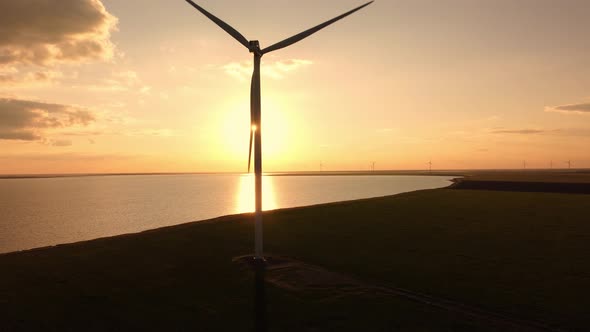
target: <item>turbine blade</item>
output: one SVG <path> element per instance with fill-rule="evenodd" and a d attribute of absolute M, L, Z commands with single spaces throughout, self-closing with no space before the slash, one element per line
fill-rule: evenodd
<path fill-rule="evenodd" d="M 370 1 L 370 2 L 349 11 L 341 15 L 319 25 L 286 39 L 282 41 L 272 45 L 262 50 L 261 53 L 264 54 L 289 46 L 309 36 L 330 25 L 341 19 L 346 17 L 359 10 L 369 5 L 375 1 Z"/>
<path fill-rule="evenodd" d="M 235 29 L 223 21 L 207 11 L 201 7 L 191 0 L 186 0 L 187 2 L 202 13 L 239 42 L 247 48 L 249 49 L 249 43 L 247 39 Z"/>
<path fill-rule="evenodd" d="M 250 138 L 249 147 L 248 164 L 248 173 L 250 173 L 251 165 L 252 146 L 253 138 L 253 131 L 251 127 L 250 132 Z"/>

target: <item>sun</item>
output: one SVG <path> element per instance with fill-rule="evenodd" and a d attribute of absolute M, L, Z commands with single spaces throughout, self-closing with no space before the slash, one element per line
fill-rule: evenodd
<path fill-rule="evenodd" d="M 272 98 L 264 100 L 262 114 L 262 151 L 264 162 L 276 163 L 282 160 L 292 158 L 297 152 L 298 138 L 295 134 L 296 118 L 294 112 Z M 249 139 L 250 133 L 259 130 L 256 125 L 250 126 L 249 103 L 235 103 L 225 106 L 225 110 L 220 113 L 215 125 L 219 131 L 215 152 L 219 158 L 246 165 L 248 157 Z"/>

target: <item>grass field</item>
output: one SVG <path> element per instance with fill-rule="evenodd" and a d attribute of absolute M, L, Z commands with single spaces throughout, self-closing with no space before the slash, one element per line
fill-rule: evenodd
<path fill-rule="evenodd" d="M 590 195 L 498 192 L 440 189 L 365 200 L 274 211 L 265 214 L 265 250 L 272 254 L 288 256 L 375 284 L 408 289 L 572 330 L 583 330 L 589 326 L 590 290 L 590 224 L 588 216 Z M 186 330 L 221 331 L 252 330 L 254 325 L 254 276 L 233 263 L 231 258 L 249 253 L 253 247 L 253 227 L 249 214 L 219 218 L 214 222 L 186 224 L 147 232 L 0 256 L 0 294 L 1 330 Z M 366 294 L 330 296 L 321 292 L 295 292 L 267 286 L 268 325 L 270 331 L 391 331 L 454 331 L 495 330 L 484 322 L 397 297 L 383 297 Z"/>

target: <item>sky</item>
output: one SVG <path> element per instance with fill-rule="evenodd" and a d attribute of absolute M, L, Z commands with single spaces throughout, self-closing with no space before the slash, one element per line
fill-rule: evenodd
<path fill-rule="evenodd" d="M 265 171 L 318 171 L 322 162 L 324 170 L 368 170 L 374 161 L 376 169 L 427 169 L 430 159 L 435 169 L 522 168 L 525 160 L 528 168 L 566 168 L 568 159 L 577 168 L 590 167 L 590 19 L 590 2 L 586 0 L 403 0 L 378 0 L 371 5 L 296 44 L 262 57 L 262 110 L 263 166 Z M 0 174 L 147 172 L 245 172 L 247 167 L 249 130 L 249 95 L 252 58 L 246 49 L 183 0 L 22 0 L 0 2 L 0 123 Z M 260 40 L 262 49 L 364 3 L 357 0 L 215 0 L 196 0 L 202 6 L 234 27 L 250 40 Z"/>

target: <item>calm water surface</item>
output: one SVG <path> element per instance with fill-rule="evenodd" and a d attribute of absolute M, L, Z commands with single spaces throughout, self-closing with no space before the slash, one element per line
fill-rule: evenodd
<path fill-rule="evenodd" d="M 225 215 L 253 211 L 254 178 L 250 175 L 185 175 L 106 176 L 21 179 L 0 179 L 0 252 L 7 252 L 134 232 Z M 418 176 L 265 176 L 263 180 L 263 206 L 265 210 L 382 196 L 416 190 L 448 186 L 450 177 Z"/>

